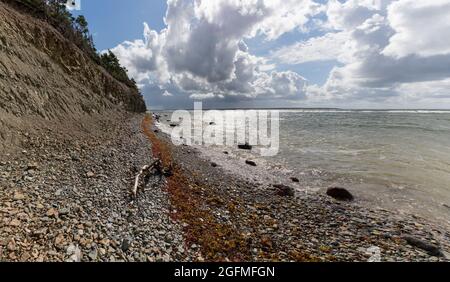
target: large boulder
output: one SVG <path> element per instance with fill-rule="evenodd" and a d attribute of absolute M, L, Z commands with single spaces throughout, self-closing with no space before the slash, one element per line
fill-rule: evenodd
<path fill-rule="evenodd" d="M 327 189 L 327 195 L 339 201 L 352 201 L 354 200 L 354 196 L 347 190 L 344 188 L 334 187 Z"/>
<path fill-rule="evenodd" d="M 285 185 L 277 184 L 278 185 L 273 185 L 274 188 L 276 188 L 276 194 L 283 197 L 292 197 L 296 194 L 295 193 L 294 189 L 290 187 Z"/>
<path fill-rule="evenodd" d="M 239 144 L 238 147 L 239 149 L 244 150 L 252 150 L 252 146 L 247 143 L 243 144 Z"/>

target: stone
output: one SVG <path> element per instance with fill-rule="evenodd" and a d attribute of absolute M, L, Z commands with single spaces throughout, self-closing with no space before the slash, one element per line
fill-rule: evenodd
<path fill-rule="evenodd" d="M 246 164 L 252 166 L 256 167 L 257 165 L 254 161 L 250 160 L 246 160 Z"/>
<path fill-rule="evenodd" d="M 15 251 L 16 249 L 16 243 L 14 239 L 12 239 L 8 242 L 7 246 L 7 250 L 11 251 Z"/>
<path fill-rule="evenodd" d="M 68 262 L 81 262 L 82 258 L 82 254 L 81 250 L 78 246 L 78 245 L 71 244 L 67 249 L 66 254 L 69 258 L 65 261 Z"/>
<path fill-rule="evenodd" d="M 16 191 L 14 194 L 14 200 L 23 200 L 25 199 L 25 195 L 23 193 Z"/>
<path fill-rule="evenodd" d="M 28 182 L 33 181 L 33 177 L 26 175 L 24 176 L 23 177 L 24 182 L 25 181 L 30 181 Z"/>
<path fill-rule="evenodd" d="M 95 176 L 94 172 L 90 171 L 86 173 L 86 177 L 89 178 L 93 178 Z"/>
<path fill-rule="evenodd" d="M 298 178 L 294 177 L 291 177 L 292 182 L 299 183 L 300 182 Z"/>
<path fill-rule="evenodd" d="M 101 256 L 107 255 L 105 254 L 107 253 L 106 249 L 102 248 L 99 248 L 99 252 Z"/>
<path fill-rule="evenodd" d="M 15 227 L 19 227 L 21 224 L 20 220 L 16 219 L 14 219 L 10 221 L 9 225 Z"/>
<path fill-rule="evenodd" d="M 38 164 L 34 162 L 33 163 L 29 163 L 27 166 L 27 171 L 33 170 L 37 170 L 38 168 Z"/>
<path fill-rule="evenodd" d="M 261 239 L 261 243 L 264 248 L 268 249 L 272 249 L 273 245 L 273 244 L 272 240 L 268 237 L 267 236 L 263 236 Z"/>
<path fill-rule="evenodd" d="M 98 253 L 97 249 L 95 249 L 91 251 L 88 255 L 88 256 L 92 261 L 96 261 L 98 257 Z"/>
<path fill-rule="evenodd" d="M 247 143 L 246 144 L 242 144 L 238 145 L 238 148 L 242 150 L 252 150 L 252 146 Z"/>
<path fill-rule="evenodd" d="M 54 243 L 55 247 L 60 248 L 62 248 L 65 244 L 65 239 L 63 234 L 58 234 L 55 239 Z"/>
<path fill-rule="evenodd" d="M 29 260 L 31 257 L 32 256 L 28 253 L 23 253 L 20 259 L 21 262 L 25 262 L 29 261 Z"/>
<path fill-rule="evenodd" d="M 430 256 L 443 257 L 443 254 L 439 246 L 429 243 L 425 241 L 412 236 L 406 235 L 402 237 L 409 245 L 416 247 L 423 250 L 427 252 Z"/>
<path fill-rule="evenodd" d="M 277 193 L 276 194 L 283 197 L 292 197 L 296 194 L 295 193 L 294 189 L 290 187 L 285 185 L 277 184 L 272 186 L 277 189 Z"/>
<path fill-rule="evenodd" d="M 124 239 L 123 241 L 122 239 L 121 248 L 123 252 L 127 252 L 129 249 L 131 244 L 130 240 L 126 239 Z"/>
<path fill-rule="evenodd" d="M 336 187 L 332 187 L 327 190 L 327 195 L 339 201 L 352 201 L 354 200 L 354 196 L 347 190 L 343 188 Z"/>
<path fill-rule="evenodd" d="M 48 217 L 52 217 L 57 218 L 59 214 L 59 212 L 54 208 L 50 208 L 46 213 L 46 214 Z"/>
<path fill-rule="evenodd" d="M 80 158 L 78 154 L 74 152 L 70 155 L 72 161 L 79 162 L 80 160 Z"/>
<path fill-rule="evenodd" d="M 68 208 L 64 208 L 60 210 L 59 211 L 59 215 L 61 216 L 65 216 L 69 215 L 70 211 Z"/>

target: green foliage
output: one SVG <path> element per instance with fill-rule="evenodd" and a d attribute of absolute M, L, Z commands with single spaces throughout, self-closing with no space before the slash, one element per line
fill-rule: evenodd
<path fill-rule="evenodd" d="M 121 66 L 118 59 L 115 54 L 108 50 L 109 51 L 100 55 L 100 64 L 114 77 L 118 80 L 128 85 L 128 86 L 137 88 L 134 79 L 129 79 L 126 68 Z"/>
<path fill-rule="evenodd" d="M 64 37 L 72 42 L 85 53 L 89 56 L 98 64 L 104 67 L 113 77 L 131 87 L 137 89 L 136 82 L 128 77 L 126 68 L 121 66 L 117 57 L 110 51 L 104 54 L 98 54 L 94 44 L 92 36 L 89 31 L 88 23 L 85 17 L 81 15 L 76 18 L 66 9 L 66 0 L 1 0 L 13 5 L 17 8 L 30 14 L 36 17 L 46 21 L 59 31 Z"/>

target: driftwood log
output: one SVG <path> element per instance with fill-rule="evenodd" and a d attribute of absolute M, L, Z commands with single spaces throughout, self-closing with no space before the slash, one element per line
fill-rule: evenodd
<path fill-rule="evenodd" d="M 134 185 L 131 191 L 133 198 L 136 198 L 137 196 L 138 189 L 139 189 L 140 180 L 143 176 L 145 178 L 150 172 L 150 171 L 154 169 L 158 169 L 160 166 L 160 160 L 158 159 L 150 165 L 146 165 L 142 167 L 138 174 L 135 176 L 135 180 Z"/>

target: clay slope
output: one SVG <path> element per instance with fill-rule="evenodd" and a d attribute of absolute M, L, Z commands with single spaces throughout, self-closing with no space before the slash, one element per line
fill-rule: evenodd
<path fill-rule="evenodd" d="M 17 11 L 4 3 L 0 2 L 0 150 L 5 150 L 9 147 L 20 147 L 20 135 L 32 133 L 45 127 L 56 130 L 61 133 L 65 130 L 73 136 L 77 131 L 88 133 L 105 126 L 95 122 L 106 117 L 119 117 L 129 112 L 145 112 L 146 108 L 142 97 L 137 91 L 116 80 L 103 69 L 92 61 L 87 55 L 66 39 L 50 25 L 29 15 Z"/>

